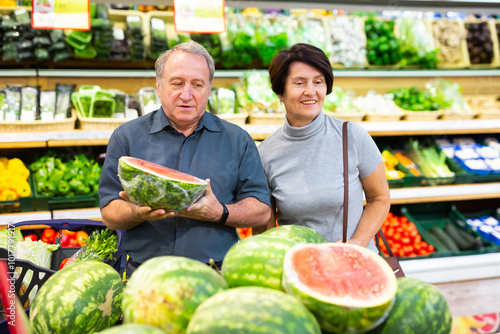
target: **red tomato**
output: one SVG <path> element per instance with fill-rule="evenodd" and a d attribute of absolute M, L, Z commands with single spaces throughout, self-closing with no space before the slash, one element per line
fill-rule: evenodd
<path fill-rule="evenodd" d="M 65 266 L 74 262 L 74 258 L 65 258 L 61 263 L 59 270 L 60 269 L 61 269 Z"/>
<path fill-rule="evenodd" d="M 24 238 L 24 240 L 26 240 L 37 241 L 38 239 L 38 237 L 34 234 L 28 234 L 30 235 L 26 235 Z"/>
<path fill-rule="evenodd" d="M 50 228 L 47 228 L 43 230 L 41 237 L 44 242 L 53 244 L 55 243 L 55 239 L 56 233 L 54 229 Z"/>
<path fill-rule="evenodd" d="M 85 231 L 79 231 L 77 232 L 76 233 L 76 241 L 79 246 L 86 244 L 86 240 L 90 237 L 89 236 Z"/>

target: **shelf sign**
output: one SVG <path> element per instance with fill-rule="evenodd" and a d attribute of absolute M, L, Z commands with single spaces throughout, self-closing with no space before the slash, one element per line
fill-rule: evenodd
<path fill-rule="evenodd" d="M 172 0 L 174 11 L 174 24 L 176 32 L 181 33 L 222 33 L 226 31 L 225 14 L 225 0 Z"/>
<path fill-rule="evenodd" d="M 90 30 L 90 0 L 32 0 L 32 29 L 55 29 Z"/>

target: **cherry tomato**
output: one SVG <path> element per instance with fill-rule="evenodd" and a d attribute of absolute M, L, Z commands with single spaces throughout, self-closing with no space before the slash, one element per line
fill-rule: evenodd
<path fill-rule="evenodd" d="M 61 269 L 67 265 L 68 265 L 74 262 L 74 258 L 65 258 L 61 263 L 59 270 L 60 269 Z"/>

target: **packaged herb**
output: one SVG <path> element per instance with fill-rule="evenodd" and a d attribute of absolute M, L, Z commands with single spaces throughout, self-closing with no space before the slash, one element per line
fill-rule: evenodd
<path fill-rule="evenodd" d="M 95 92 L 92 102 L 90 112 L 90 117 L 102 117 L 109 118 L 113 117 L 115 110 L 116 106 L 115 95 L 112 91 L 108 90 L 99 90 Z"/>
<path fill-rule="evenodd" d="M 141 115 L 144 115 L 156 110 L 160 107 L 160 102 L 157 93 L 156 89 L 151 87 L 146 87 L 140 89 L 137 94 L 141 109 Z"/>
<path fill-rule="evenodd" d="M 219 114 L 219 107 L 217 93 L 217 89 L 213 87 L 209 96 L 208 103 L 208 107 L 211 113 L 215 114 Z"/>
<path fill-rule="evenodd" d="M 40 86 L 25 86 L 21 88 L 21 112 L 20 119 L 24 121 L 32 121 L 40 118 L 39 110 Z"/>
<path fill-rule="evenodd" d="M 60 120 L 71 117 L 71 94 L 76 90 L 76 84 L 65 84 L 57 83 L 55 88 L 56 92 L 56 108 L 54 117 L 56 120 Z"/>
<path fill-rule="evenodd" d="M 47 47 L 52 45 L 52 43 L 49 37 L 47 36 L 37 36 L 33 38 L 33 44 L 37 46 L 40 46 Z"/>
<path fill-rule="evenodd" d="M 40 119 L 44 121 L 50 121 L 54 119 L 56 107 L 56 91 L 54 90 L 42 90 L 40 93 Z"/>
<path fill-rule="evenodd" d="M 3 115 L 6 121 L 20 120 L 21 102 L 21 86 L 8 85 L 5 90 L 6 100 L 8 107 L 7 112 Z"/>
<path fill-rule="evenodd" d="M 126 19 L 126 26 L 128 31 L 133 34 L 141 34 L 142 36 L 142 24 L 141 19 L 139 16 L 135 15 L 128 15 Z"/>
<path fill-rule="evenodd" d="M 17 59 L 17 49 L 15 43 L 11 42 L 7 42 L 9 43 L 5 43 L 2 47 L 2 58 L 4 61 L 7 60 L 13 60 Z"/>
<path fill-rule="evenodd" d="M 37 48 L 34 50 L 35 58 L 37 61 L 41 61 L 48 60 L 50 57 L 50 55 L 48 50 L 44 48 Z"/>
<path fill-rule="evenodd" d="M 56 30 L 51 30 L 49 34 L 50 38 L 53 43 L 57 43 L 63 41 L 65 37 L 64 32 L 63 30 L 59 30 L 55 29 Z"/>
<path fill-rule="evenodd" d="M 236 98 L 235 93 L 232 89 L 220 88 L 217 90 L 219 109 L 219 114 L 234 114 L 235 112 L 235 103 Z"/>
<path fill-rule="evenodd" d="M 122 91 L 116 90 L 111 90 L 114 94 L 115 104 L 115 108 L 113 116 L 115 118 L 121 118 L 125 117 L 125 113 L 128 106 L 128 94 Z"/>
<path fill-rule="evenodd" d="M 2 15 L 2 18 L 0 26 L 3 30 L 8 30 L 12 29 L 16 26 L 16 22 L 15 21 L 11 16 L 7 15 Z"/>
<path fill-rule="evenodd" d="M 151 18 L 150 24 L 151 30 L 151 39 L 152 41 L 156 41 L 167 42 L 166 31 L 165 23 L 162 19 L 158 18 Z"/>

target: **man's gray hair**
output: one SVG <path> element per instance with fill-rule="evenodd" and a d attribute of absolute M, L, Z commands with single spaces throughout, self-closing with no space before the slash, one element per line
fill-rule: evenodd
<path fill-rule="evenodd" d="M 203 56 L 206 60 L 208 65 L 209 71 L 209 79 L 210 83 L 213 81 L 215 68 L 214 61 L 212 57 L 204 47 L 198 43 L 192 40 L 176 45 L 173 48 L 165 51 L 158 57 L 155 63 L 155 67 L 156 77 L 160 83 L 162 77 L 165 64 L 169 56 L 174 52 L 178 51 L 182 51 L 197 55 Z"/>

